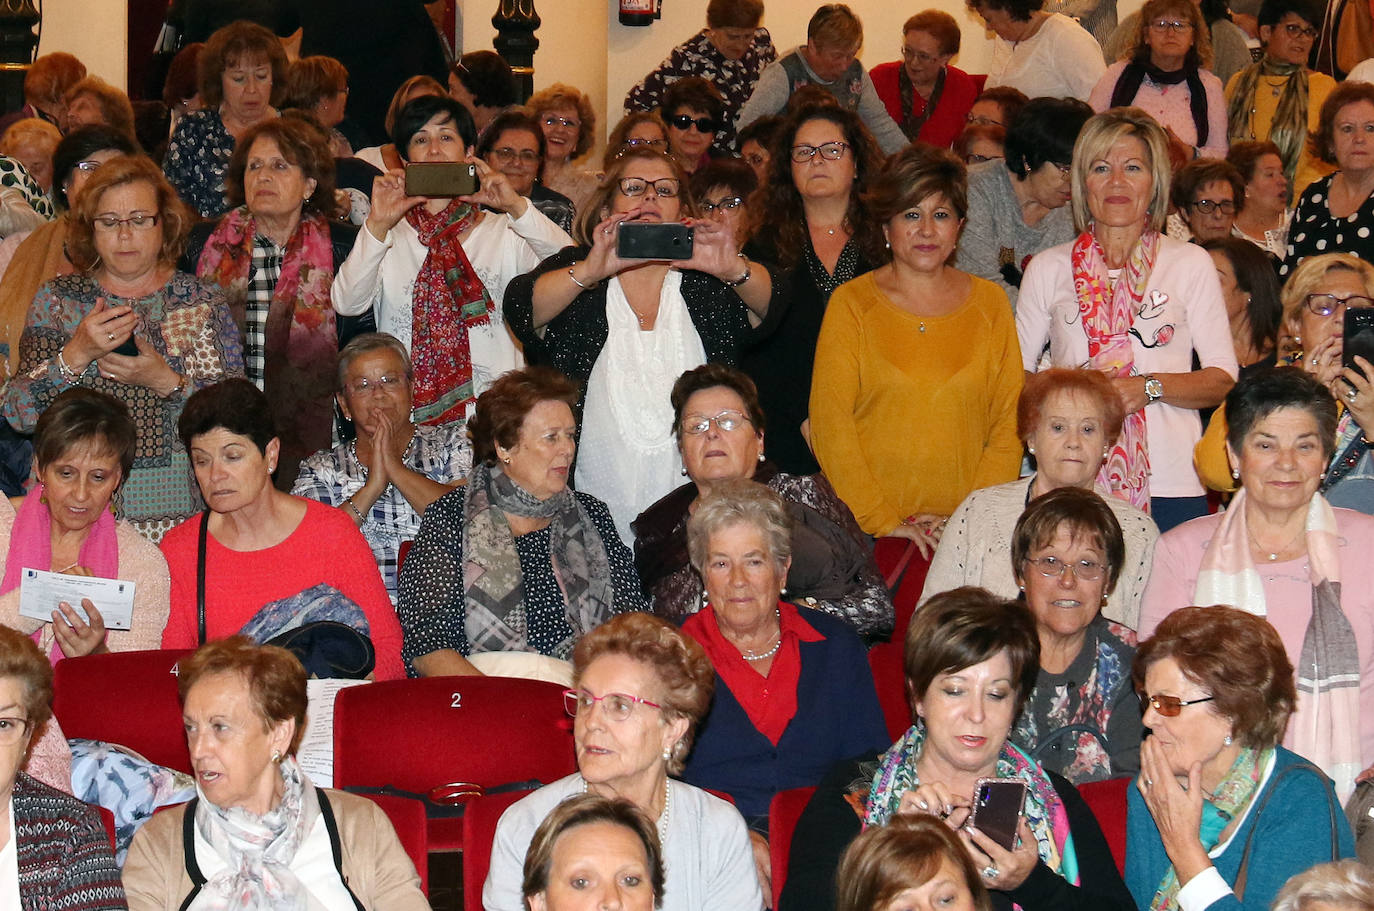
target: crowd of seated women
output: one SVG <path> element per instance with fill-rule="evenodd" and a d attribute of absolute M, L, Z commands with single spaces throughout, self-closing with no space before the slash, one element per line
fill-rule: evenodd
<path fill-rule="evenodd" d="M 0 507 L 0 908 L 426 908 L 419 877 L 375 803 L 313 784 L 298 761 L 308 677 L 527 676 L 564 685 L 577 772 L 534 789 L 500 816 L 481 900 L 486 909 L 654 908 L 793 909 L 1374 909 L 1347 813 L 1374 784 L 1374 396 L 1374 361 L 1345 357 L 1345 313 L 1374 306 L 1374 88 L 1307 68 L 1321 12 L 1305 0 L 1264 0 L 1253 18 L 1161 0 L 1122 22 L 1049 10 L 1043 0 L 969 0 L 995 38 L 988 77 L 958 70 L 959 26 L 934 9 L 906 21 L 901 60 L 863 72 L 859 17 L 840 3 L 816 10 L 804 46 L 775 53 L 757 0 L 711 0 L 706 28 L 634 89 L 595 166 L 596 108 L 579 88 L 555 83 L 518 106 L 510 68 L 493 52 L 467 53 L 442 80 L 418 72 L 397 87 L 380 136 L 347 118 L 349 69 L 329 56 L 291 60 L 270 27 L 238 20 L 182 52 L 174 124 L 151 138 L 122 94 L 61 53 L 34 64 L 23 109 L 0 138 L 0 345 L 6 345 Z M 53 665 L 95 653 L 156 648 L 192 650 L 177 678 L 197 796 L 141 825 L 120 866 L 92 809 L 70 795 L 89 748 L 68 743 L 52 707 Z M 37 615 L 23 604 L 36 571 L 133 582 L 131 619 L 97 594 Z M 681 223 L 693 245 L 680 259 L 635 258 L 620 245 L 632 225 Z M 458 196 L 412 194 L 410 165 L 470 163 L 479 183 Z M 1017 782 L 1025 800 L 1005 834 L 979 823 L 987 778 Z M 806 787 L 815 791 L 780 832 L 773 799 Z M 1258 59 L 1235 61 L 1233 32 L 1254 26 Z"/>

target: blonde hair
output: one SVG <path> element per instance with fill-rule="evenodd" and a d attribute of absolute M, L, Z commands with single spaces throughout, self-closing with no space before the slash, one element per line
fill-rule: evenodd
<path fill-rule="evenodd" d="M 1120 107 L 1107 110 L 1088 119 L 1075 143 L 1071 173 L 1072 211 L 1076 232 L 1088 231 L 1093 221 L 1086 186 L 1087 173 L 1093 162 L 1106 157 L 1111 147 L 1123 138 L 1134 137 L 1144 145 L 1152 179 L 1151 200 L 1147 211 L 1150 229 L 1162 232 L 1168 215 L 1172 172 L 1168 154 L 1168 142 L 1163 129 L 1153 117 L 1137 107 Z"/>
<path fill-rule="evenodd" d="M 1281 292 L 1281 300 L 1283 312 L 1281 325 L 1298 335 L 1302 309 L 1308 295 L 1316 292 L 1317 287 L 1323 283 L 1331 272 L 1341 270 L 1355 273 L 1361 281 L 1365 294 L 1374 298 L 1374 265 L 1348 253 L 1328 253 L 1305 258 L 1289 277 Z"/>

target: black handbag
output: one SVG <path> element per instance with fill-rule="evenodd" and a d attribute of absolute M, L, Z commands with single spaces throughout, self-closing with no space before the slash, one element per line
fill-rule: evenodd
<path fill-rule="evenodd" d="M 375 649 L 369 637 L 350 626 L 334 621 L 317 621 L 300 625 L 267 640 L 264 644 L 285 648 L 298 658 L 305 669 L 308 677 L 322 679 L 364 679 L 374 671 L 376 659 Z M 208 523 L 212 511 L 208 509 L 203 512 L 198 536 L 196 593 L 199 645 L 206 642 L 206 606 L 205 595 Z"/>

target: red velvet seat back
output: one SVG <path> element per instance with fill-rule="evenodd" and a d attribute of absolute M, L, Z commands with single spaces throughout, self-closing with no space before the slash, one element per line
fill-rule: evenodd
<path fill-rule="evenodd" d="M 465 911 L 483 911 L 482 900 L 482 889 L 489 870 L 494 838 L 500 817 L 511 805 L 532 792 L 527 790 L 521 790 L 487 795 L 468 802 L 463 819 L 463 838 L 464 848 L 462 862 L 464 905 Z"/>
<path fill-rule="evenodd" d="M 778 792 L 774 795 L 769 808 L 769 845 L 771 861 L 771 883 L 772 887 L 771 906 L 776 909 L 786 880 L 791 844 L 796 826 L 802 813 L 815 791 L 816 787 L 803 787 Z"/>
<path fill-rule="evenodd" d="M 1086 783 L 1078 786 L 1079 793 L 1092 811 L 1105 837 L 1119 871 L 1124 875 L 1127 834 L 1127 789 L 1133 780 L 1129 778 L 1117 778 L 1104 781 Z"/>

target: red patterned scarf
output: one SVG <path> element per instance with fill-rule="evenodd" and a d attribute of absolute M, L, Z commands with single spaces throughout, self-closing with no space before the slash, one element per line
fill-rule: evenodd
<path fill-rule="evenodd" d="M 1074 243 L 1071 256 L 1074 287 L 1089 348 L 1089 366 L 1113 378 L 1133 375 L 1134 365 L 1131 330 L 1134 318 L 1142 309 L 1145 290 L 1154 264 L 1159 244 L 1159 232 L 1145 230 L 1115 284 L 1111 283 L 1104 251 L 1091 231 L 1083 232 Z M 1097 483 L 1111 490 L 1114 495 L 1148 512 L 1150 503 L 1148 446 L 1145 415 L 1143 409 L 1127 414 L 1121 432 L 1098 475 Z"/>
<path fill-rule="evenodd" d="M 471 328 L 489 324 L 495 311 L 493 301 L 473 268 L 458 238 L 480 218 L 477 208 L 456 199 L 442 211 L 432 214 L 419 205 L 405 215 L 428 251 L 413 287 L 413 318 L 411 350 L 415 373 L 413 411 L 415 423 L 442 424 L 464 417 L 467 405 L 475 399 L 469 337 Z"/>

